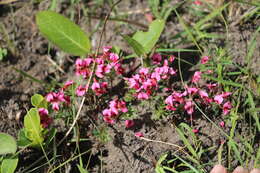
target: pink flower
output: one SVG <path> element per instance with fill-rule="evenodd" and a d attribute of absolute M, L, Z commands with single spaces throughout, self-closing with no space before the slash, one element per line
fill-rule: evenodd
<path fill-rule="evenodd" d="M 98 65 L 106 63 L 105 62 L 103 58 L 102 58 L 96 58 L 95 61 Z"/>
<path fill-rule="evenodd" d="M 95 73 L 97 77 L 102 78 L 103 78 L 105 73 L 109 73 L 112 67 L 110 66 L 108 66 L 104 64 L 99 64 L 101 65 L 97 65 L 97 68 Z"/>
<path fill-rule="evenodd" d="M 108 123 L 112 124 L 116 121 L 114 119 L 118 117 L 118 115 L 122 112 L 124 113 L 128 111 L 127 106 L 126 108 L 126 103 L 122 100 L 115 99 L 115 100 L 110 101 L 109 104 L 109 108 L 106 109 L 102 111 L 103 117 L 105 122 L 106 121 Z"/>
<path fill-rule="evenodd" d="M 214 100 L 217 104 L 221 104 L 223 101 L 224 100 L 222 94 L 218 95 L 217 94 L 214 98 Z"/>
<path fill-rule="evenodd" d="M 76 95 L 79 96 L 83 96 L 84 95 L 86 91 L 86 87 L 84 87 L 81 85 L 79 85 L 76 90 Z"/>
<path fill-rule="evenodd" d="M 137 137 L 141 137 L 139 138 L 144 137 L 143 133 L 141 132 L 136 132 L 135 135 Z"/>
<path fill-rule="evenodd" d="M 190 87 L 186 87 L 188 93 L 192 95 L 197 93 L 198 91 L 198 89 L 193 87 L 188 88 Z"/>
<path fill-rule="evenodd" d="M 192 132 L 196 134 L 197 133 L 199 132 L 199 129 L 192 129 Z"/>
<path fill-rule="evenodd" d="M 114 68 L 117 74 L 123 74 L 125 70 L 120 63 L 116 63 L 114 66 Z"/>
<path fill-rule="evenodd" d="M 83 59 L 77 59 L 75 64 L 76 66 L 76 75 L 81 75 L 85 78 L 89 76 L 91 72 L 89 69 L 90 65 L 95 61 L 90 57 L 89 58 Z"/>
<path fill-rule="evenodd" d="M 115 120 L 110 118 L 106 116 L 103 117 L 103 118 L 106 123 L 110 124 L 114 124 L 115 122 Z"/>
<path fill-rule="evenodd" d="M 214 97 L 214 101 L 218 104 L 221 104 L 223 102 L 224 98 L 227 98 L 230 94 L 231 96 L 231 92 L 224 92 L 224 93 L 217 95 Z"/>
<path fill-rule="evenodd" d="M 211 84 L 206 84 L 207 88 L 211 91 L 213 91 L 217 86 L 217 84 L 215 83 L 213 84 L 209 83 Z"/>
<path fill-rule="evenodd" d="M 43 108 L 39 108 L 38 110 L 39 114 L 44 116 L 49 114 L 47 109 Z"/>
<path fill-rule="evenodd" d="M 111 118 L 116 117 L 118 114 L 118 110 L 114 108 L 113 109 L 109 108 L 110 109 L 106 109 L 102 111 L 103 116 L 105 116 Z"/>
<path fill-rule="evenodd" d="M 225 122 L 223 121 L 222 120 L 219 124 L 222 128 L 225 127 Z"/>
<path fill-rule="evenodd" d="M 174 102 L 178 102 L 180 104 L 184 103 L 184 101 L 183 94 L 181 93 L 175 92 L 175 91 L 172 93 L 173 99 Z"/>
<path fill-rule="evenodd" d="M 190 116 L 191 115 L 192 115 L 194 111 L 194 103 L 191 101 L 187 101 L 184 106 L 184 108 Z"/>
<path fill-rule="evenodd" d="M 64 99 L 64 95 L 63 91 L 59 91 L 58 93 L 52 92 L 48 94 L 47 93 L 46 99 L 48 103 L 49 101 L 52 105 L 52 109 L 58 111 L 59 109 L 59 103 L 61 102 L 65 102 L 66 100 Z"/>
<path fill-rule="evenodd" d="M 206 64 L 208 62 L 209 58 L 208 56 L 203 56 L 201 59 L 201 64 Z"/>
<path fill-rule="evenodd" d="M 98 97 L 99 96 L 107 92 L 107 88 L 108 86 L 107 82 L 105 82 L 99 83 L 94 80 L 93 84 L 92 84 L 91 88 L 95 93 Z"/>
<path fill-rule="evenodd" d="M 105 53 L 109 53 L 109 52 L 112 48 L 112 46 L 104 46 L 103 49 L 104 54 Z"/>
<path fill-rule="evenodd" d="M 143 75 L 147 75 L 149 72 L 149 68 L 144 68 L 144 67 L 140 69 L 139 72 L 139 73 Z"/>
<path fill-rule="evenodd" d="M 230 114 L 229 113 L 232 107 L 231 103 L 229 101 L 227 102 L 223 105 L 223 111 L 224 115 Z"/>
<path fill-rule="evenodd" d="M 173 55 L 172 54 L 169 58 L 169 61 L 172 62 L 175 60 L 175 56 Z"/>
<path fill-rule="evenodd" d="M 199 90 L 199 94 L 201 98 L 205 99 L 208 98 L 208 93 L 207 92 L 203 90 Z"/>
<path fill-rule="evenodd" d="M 66 105 L 69 105 L 70 103 L 70 96 L 64 96 L 65 101 Z"/>
<path fill-rule="evenodd" d="M 124 113 L 128 112 L 128 110 L 126 106 L 126 102 L 121 100 L 122 101 L 118 101 L 117 107 Z"/>
<path fill-rule="evenodd" d="M 151 58 L 152 58 L 153 64 L 160 64 L 162 60 L 162 56 L 158 53 L 154 53 Z"/>
<path fill-rule="evenodd" d="M 231 92 L 223 92 L 222 95 L 223 98 L 226 98 L 232 94 Z"/>
<path fill-rule="evenodd" d="M 115 63 L 116 62 L 119 60 L 119 56 L 118 55 L 114 53 L 110 53 L 109 56 L 109 60 Z"/>
<path fill-rule="evenodd" d="M 196 71 L 194 74 L 192 79 L 192 83 L 197 83 L 201 78 L 201 73 L 203 72 Z"/>
<path fill-rule="evenodd" d="M 145 100 L 149 99 L 149 95 L 148 94 L 144 92 L 141 92 L 137 94 L 137 98 L 140 100 Z"/>
<path fill-rule="evenodd" d="M 132 120 L 125 120 L 125 124 L 126 128 L 130 128 L 130 127 L 134 126 L 134 121 Z"/>
<path fill-rule="evenodd" d="M 167 104 L 166 107 L 167 110 L 171 110 L 174 111 L 177 109 L 174 107 L 173 96 L 171 95 L 169 96 L 165 99 L 165 103 Z"/>
<path fill-rule="evenodd" d="M 206 73 L 209 74 L 213 73 L 213 70 L 207 70 Z"/>
<path fill-rule="evenodd" d="M 195 0 L 193 3 L 196 5 L 201 6 L 202 4 L 203 3 L 199 0 Z"/>
<path fill-rule="evenodd" d="M 70 86 L 75 83 L 74 82 L 73 80 L 70 80 L 66 82 L 65 83 L 62 89 L 65 90 Z"/>
<path fill-rule="evenodd" d="M 40 116 L 41 124 L 43 128 L 46 128 L 52 123 L 53 119 L 48 116 L 48 110 L 44 108 L 39 108 L 38 111 Z"/>

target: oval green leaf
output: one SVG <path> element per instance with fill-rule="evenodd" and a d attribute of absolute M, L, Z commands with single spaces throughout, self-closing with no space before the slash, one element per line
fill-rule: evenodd
<path fill-rule="evenodd" d="M 90 50 L 91 47 L 89 39 L 85 32 L 81 30 L 79 26 L 78 26 L 70 20 L 61 15 L 51 11 L 42 11 L 37 13 L 36 18 L 36 22 L 42 34 L 50 41 L 64 51 L 73 55 L 78 56 L 86 55 Z"/>
<path fill-rule="evenodd" d="M 142 45 L 138 42 L 132 38 L 126 35 L 122 35 L 122 36 L 127 43 L 132 47 L 135 53 L 139 56 L 144 55 L 145 53 L 145 51 Z"/>
<path fill-rule="evenodd" d="M 160 19 L 156 19 L 158 20 L 155 20 L 150 24 L 149 29 L 147 32 L 139 31 L 134 34 L 133 39 L 134 39 L 142 45 L 146 53 L 149 53 L 159 39 L 160 36 L 163 30 L 165 25 L 165 21 Z"/>
<path fill-rule="evenodd" d="M 7 158 L 2 161 L 1 168 L 1 173 L 14 173 L 18 163 L 18 158 L 17 156 L 14 158 Z"/>
<path fill-rule="evenodd" d="M 28 139 L 32 141 L 32 146 L 39 146 L 43 143 L 44 139 L 42 135 L 43 128 L 41 126 L 40 121 L 40 117 L 37 109 L 35 108 L 31 108 L 30 111 L 29 110 L 24 118 L 24 121 L 25 135 Z"/>
<path fill-rule="evenodd" d="M 38 94 L 34 94 L 31 98 L 31 103 L 34 107 L 38 107 L 44 98 L 42 95 Z"/>
<path fill-rule="evenodd" d="M 17 147 L 16 140 L 11 136 L 5 133 L 0 133 L 0 155 L 15 153 L 17 149 Z"/>

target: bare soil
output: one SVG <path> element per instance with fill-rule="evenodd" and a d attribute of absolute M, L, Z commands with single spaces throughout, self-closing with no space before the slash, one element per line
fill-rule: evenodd
<path fill-rule="evenodd" d="M 47 83 L 51 81 L 51 77 L 55 78 L 59 81 L 64 81 L 73 76 L 73 71 L 72 62 L 75 58 L 63 54 L 58 50 L 52 47 L 48 55 L 48 42 L 40 35 L 35 23 L 34 17 L 36 12 L 47 9 L 49 2 L 43 1 L 44 2 L 32 4 L 28 2 L 21 2 L 10 5 L 0 5 L 0 28 L 5 31 L 0 33 L 0 46 L 3 48 L 8 48 L 8 55 L 4 60 L 0 62 L 0 131 L 8 133 L 16 137 L 20 128 L 22 128 L 23 117 L 30 106 L 30 97 L 35 93 L 47 94 L 43 84 L 34 82 L 14 69 L 22 70 L 37 79 Z M 95 143 L 82 143 L 86 150 L 91 148 L 96 149 L 92 157 L 91 172 L 101 172 L 101 159 L 103 172 L 112 173 L 145 173 L 154 172 L 154 168 L 157 161 L 161 155 L 169 151 L 175 152 L 178 148 L 169 144 L 173 144 L 182 145 L 174 127 L 180 123 L 176 115 L 159 121 L 152 120 L 149 105 L 145 108 L 140 108 L 143 113 L 135 120 L 137 125 L 133 128 L 126 130 L 122 123 L 114 126 L 108 126 L 108 130 L 111 137 L 111 141 L 97 148 Z M 249 23 L 243 26 L 237 25 L 230 29 L 228 40 L 225 44 L 228 44 L 235 62 L 243 65 L 249 41 L 260 22 L 258 19 L 258 23 Z M 223 138 L 215 127 L 202 117 L 197 117 L 194 121 L 194 127 L 200 129 L 199 137 L 203 142 L 203 146 L 219 146 L 220 142 Z M 109 21 L 106 28 L 103 45 L 118 45 L 125 50 L 129 51 L 128 47 L 122 39 L 117 33 L 123 33 L 128 34 L 134 31 L 126 25 L 120 25 L 115 21 Z M 144 18 L 144 11 L 148 7 L 145 1 L 136 2 L 128 1 L 121 4 L 117 7 L 119 13 L 129 12 L 129 20 L 134 20 L 147 25 L 149 24 Z M 26 167 L 43 155 L 36 150 L 29 150 L 21 154 L 18 170 L 22 171 Z M 161 37 L 167 40 L 169 33 L 173 34 L 182 28 L 176 19 L 173 15 L 169 20 L 165 34 Z M 99 20 L 94 18 L 88 24 L 85 18 L 79 18 L 78 23 L 80 23 L 83 29 L 89 32 L 93 31 L 93 27 Z M 259 74 L 260 57 L 260 51 L 254 51 L 256 52 L 252 57 L 252 66 L 250 67 L 255 74 Z M 75 146 L 64 143 L 61 147 L 60 154 L 64 154 L 64 158 L 69 158 L 65 155 L 75 150 Z M 101 32 L 101 27 L 92 37 L 92 43 L 95 49 Z M 183 54 L 182 58 L 192 59 L 193 63 L 197 63 L 199 56 L 192 54 Z M 69 4 L 64 3 L 58 7 L 58 11 L 67 14 L 69 9 L 65 7 Z M 148 140 L 138 139 L 133 134 L 138 131 L 143 132 Z M 203 159 L 216 161 L 216 152 L 212 152 Z M 65 168 L 71 172 L 77 172 L 74 161 Z M 89 135 L 88 131 L 92 128 L 89 122 L 85 121 L 85 136 Z M 185 70 L 190 72 L 185 74 L 185 79 L 188 79 L 192 74 L 191 67 L 185 66 Z M 55 61 L 59 67 L 68 73 L 64 74 L 51 63 L 51 60 Z M 225 117 L 211 117 L 217 124 Z M 101 9 L 97 9 L 97 13 L 107 12 L 108 6 Z M 260 38 L 258 38 L 256 50 L 260 50 Z M 45 172 L 48 170 L 44 168 L 33 172 Z M 82 112 L 82 119 L 87 116 L 86 112 Z M 60 132 L 67 130 L 64 125 Z M 220 30 L 215 32 L 223 34 Z M 228 132 L 229 127 L 225 128 Z M 65 135 L 61 133 L 60 136 Z M 65 161 L 61 159 L 60 162 Z"/>

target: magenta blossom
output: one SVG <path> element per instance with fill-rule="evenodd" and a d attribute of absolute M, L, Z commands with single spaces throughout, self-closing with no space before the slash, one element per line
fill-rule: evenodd
<path fill-rule="evenodd" d="M 137 132 L 136 131 L 135 136 L 140 138 L 145 136 L 144 135 L 142 132 Z"/>
<path fill-rule="evenodd" d="M 169 58 L 169 61 L 172 62 L 175 60 L 175 56 L 171 55 Z"/>
<path fill-rule="evenodd" d="M 223 106 L 223 111 L 224 115 L 230 114 L 229 113 L 232 107 L 231 102 L 227 101 L 229 102 L 226 102 Z"/>
<path fill-rule="evenodd" d="M 223 102 L 224 98 L 227 98 L 230 94 L 231 96 L 231 92 L 223 92 L 222 94 L 216 95 L 215 94 L 214 100 L 217 104 L 221 104 Z"/>
<path fill-rule="evenodd" d="M 81 85 L 79 85 L 76 90 L 76 94 L 77 96 L 81 96 L 85 95 L 86 89 L 86 87 L 84 87 Z"/>
<path fill-rule="evenodd" d="M 186 101 L 186 102 L 184 106 L 185 111 L 186 110 L 189 115 L 192 115 L 194 111 L 194 103 L 191 101 Z"/>
<path fill-rule="evenodd" d="M 211 84 L 210 82 L 210 84 L 206 84 L 207 88 L 211 91 L 213 91 L 217 86 L 217 84 L 215 83 Z"/>
<path fill-rule="evenodd" d="M 92 73 L 91 72 L 89 68 L 90 66 L 94 61 L 90 56 L 89 58 L 83 59 L 77 59 L 75 64 L 76 66 L 76 75 L 81 75 L 85 78 L 90 77 L 88 76 Z"/>
<path fill-rule="evenodd" d="M 195 0 L 193 3 L 196 5 L 201 6 L 202 4 L 203 3 L 199 0 Z"/>
<path fill-rule="evenodd" d="M 65 83 L 62 89 L 65 90 L 69 87 L 74 84 L 74 81 L 72 80 L 70 80 L 66 82 Z"/>
<path fill-rule="evenodd" d="M 48 110 L 44 108 L 39 108 L 38 110 L 39 114 L 44 116 L 49 114 Z"/>
<path fill-rule="evenodd" d="M 95 73 L 97 77 L 102 78 L 103 78 L 105 74 L 110 73 L 110 71 L 112 67 L 110 65 L 100 64 L 96 66 L 98 67 L 97 68 Z"/>
<path fill-rule="evenodd" d="M 108 117 L 109 116 L 104 116 L 103 119 L 106 123 L 110 124 L 114 124 L 116 121 L 115 120 Z"/>
<path fill-rule="evenodd" d="M 196 94 L 199 90 L 198 88 L 192 87 L 186 87 L 188 93 L 192 95 Z"/>
<path fill-rule="evenodd" d="M 65 100 L 63 91 L 59 91 L 58 93 L 52 92 L 46 95 L 46 99 L 48 103 L 49 101 L 52 105 L 52 109 L 56 111 L 60 110 L 59 109 L 59 104 L 62 102 L 66 102 L 66 100 Z"/>
<path fill-rule="evenodd" d="M 47 128 L 53 121 L 53 119 L 48 116 L 48 110 L 44 108 L 39 108 L 38 110 L 40 117 L 41 124 L 43 128 Z"/>
<path fill-rule="evenodd" d="M 110 53 L 109 56 L 109 60 L 115 63 L 118 62 L 119 58 L 119 56 L 118 55 L 114 53 Z"/>
<path fill-rule="evenodd" d="M 192 129 L 192 132 L 196 134 L 197 133 L 199 133 L 199 129 Z"/>
<path fill-rule="evenodd" d="M 192 81 L 192 83 L 197 83 L 201 78 L 201 76 L 202 72 L 196 71 L 193 76 Z"/>
<path fill-rule="evenodd" d="M 162 60 L 162 58 L 161 54 L 157 53 L 154 53 L 151 58 L 152 58 L 153 64 L 160 64 Z"/>
<path fill-rule="evenodd" d="M 209 58 L 208 56 L 203 56 L 201 59 L 201 64 L 206 64 L 208 62 Z"/>
<path fill-rule="evenodd" d="M 125 120 L 125 124 L 126 128 L 130 128 L 130 127 L 134 126 L 134 121 L 132 120 Z"/>
<path fill-rule="evenodd" d="M 226 122 L 222 121 L 218 124 L 223 128 L 225 127 L 225 123 Z"/>
<path fill-rule="evenodd" d="M 109 106 L 110 107 L 102 111 L 103 117 L 106 122 L 111 124 L 115 122 L 115 120 L 119 115 L 120 113 L 124 113 L 128 111 L 127 106 L 126 108 L 126 103 L 122 100 L 115 99 L 115 100 L 110 101 Z"/>
<path fill-rule="evenodd" d="M 103 48 L 103 52 L 106 53 L 110 53 L 110 51 L 112 48 L 112 46 L 104 46 Z"/>
<path fill-rule="evenodd" d="M 107 82 L 100 82 L 102 83 L 96 82 L 95 79 L 91 87 L 91 88 L 97 96 L 99 96 L 107 92 L 108 85 Z"/>

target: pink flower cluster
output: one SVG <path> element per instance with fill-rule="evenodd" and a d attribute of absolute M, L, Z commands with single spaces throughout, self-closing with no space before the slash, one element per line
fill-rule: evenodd
<path fill-rule="evenodd" d="M 90 56 L 88 58 L 82 59 L 77 59 L 75 64 L 76 68 L 76 75 L 81 76 L 84 78 L 87 78 L 91 76 L 91 69 L 94 64 L 96 64 L 96 67 L 94 71 L 94 81 L 92 84 L 91 88 L 96 95 L 99 96 L 107 92 L 107 86 L 108 86 L 107 82 L 101 80 L 104 80 L 105 75 L 109 74 L 112 70 L 113 68 L 117 75 L 118 74 L 122 74 L 124 73 L 124 69 L 121 64 L 119 56 L 115 53 L 111 52 L 112 48 L 112 47 L 108 46 L 103 48 L 103 54 L 98 56 L 97 58 L 94 58 Z M 79 85 L 76 91 L 77 96 L 82 96 L 85 94 L 87 86 Z"/>
<path fill-rule="evenodd" d="M 126 106 L 126 105 L 125 101 L 121 100 L 115 99 L 109 102 L 109 108 L 106 109 L 102 111 L 104 121 L 110 124 L 114 124 L 116 119 L 120 114 L 121 113 L 126 113 L 128 110 Z M 127 125 L 130 126 L 132 125 Z"/>
<path fill-rule="evenodd" d="M 168 66 L 168 60 L 164 60 L 163 66 L 157 67 L 153 69 L 151 68 L 144 68 L 144 67 L 139 70 L 139 73 L 134 75 L 130 78 L 124 78 L 128 83 L 130 89 L 134 89 L 135 90 L 135 94 L 134 95 L 137 99 L 141 100 L 145 100 L 149 99 L 152 94 L 156 91 L 158 87 L 158 83 L 162 80 L 168 79 L 171 76 L 176 74 L 176 72 L 173 68 Z M 154 64 L 158 64 L 162 57 L 158 55 L 157 54 L 155 58 L 153 55 L 153 58 Z"/>
<path fill-rule="evenodd" d="M 207 106 L 211 106 L 212 103 L 218 104 L 223 111 L 223 114 L 226 115 L 229 113 L 232 107 L 231 102 L 227 101 L 228 97 L 231 95 L 231 92 L 227 92 L 217 93 L 218 89 L 218 85 L 214 83 L 214 84 L 210 83 L 202 86 L 199 85 L 199 82 L 201 79 L 202 72 L 198 71 L 196 71 L 193 76 L 191 82 L 192 82 L 192 86 L 191 87 L 187 86 L 185 87 L 185 91 L 181 92 L 179 92 L 173 91 L 171 95 L 170 95 L 165 99 L 166 109 L 169 110 L 174 111 L 181 107 L 188 113 L 186 114 L 192 115 L 194 111 L 195 104 L 194 101 L 203 105 Z M 208 62 L 209 58 L 210 57 L 204 56 L 201 60 L 201 64 L 205 64 Z M 223 105 L 224 100 L 226 100 L 226 101 Z"/>

